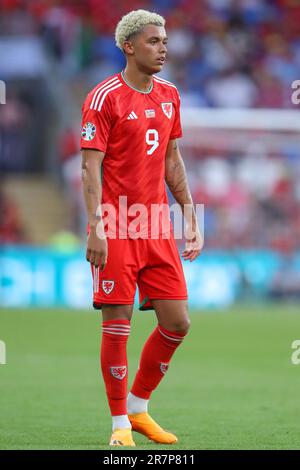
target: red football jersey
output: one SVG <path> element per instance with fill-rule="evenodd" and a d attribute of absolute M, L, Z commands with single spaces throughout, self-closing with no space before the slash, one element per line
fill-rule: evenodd
<path fill-rule="evenodd" d="M 168 204 L 165 183 L 165 161 L 166 151 L 169 140 L 181 137 L 182 133 L 180 119 L 180 99 L 177 89 L 172 83 L 155 76 L 148 92 L 142 92 L 135 89 L 126 82 L 121 72 L 107 79 L 98 85 L 88 94 L 82 109 L 82 126 L 81 149 L 96 149 L 105 153 L 102 168 L 102 204 L 111 204 L 116 210 L 117 225 L 121 224 L 119 211 L 120 205 L 126 204 L 128 211 L 126 216 L 127 222 L 123 219 L 129 233 L 151 234 L 151 204 Z M 141 212 L 136 204 L 143 204 L 147 211 L 147 219 Z M 164 231 L 160 225 L 159 234 Z"/>

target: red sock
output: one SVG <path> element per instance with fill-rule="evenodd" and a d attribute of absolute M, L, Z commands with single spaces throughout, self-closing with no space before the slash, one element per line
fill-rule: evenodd
<path fill-rule="evenodd" d="M 158 325 L 146 342 L 142 352 L 139 369 L 136 375 L 131 391 L 134 395 L 144 399 L 149 399 L 152 392 L 158 385 L 161 380 L 168 369 L 169 363 L 175 351 L 182 341 L 185 335 L 181 333 L 174 333 L 169 331 Z"/>
<path fill-rule="evenodd" d="M 130 333 L 130 322 L 125 319 L 120 319 L 118 320 L 112 320 L 103 322 L 102 327 L 103 331 L 101 349 L 101 367 L 106 389 L 106 392 L 112 416 L 123 415 L 127 414 L 127 406 L 126 402 L 128 377 L 128 367 L 126 349 L 127 340 Z"/>

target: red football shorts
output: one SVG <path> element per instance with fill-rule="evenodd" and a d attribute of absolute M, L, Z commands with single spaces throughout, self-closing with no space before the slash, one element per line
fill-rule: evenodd
<path fill-rule="evenodd" d="M 139 289 L 139 310 L 148 310 L 153 308 L 151 299 L 187 299 L 187 289 L 182 266 L 176 243 L 171 232 L 170 238 L 162 239 L 108 239 L 108 260 L 103 272 L 92 266 L 93 284 L 93 306 L 97 309 L 101 309 L 102 304 L 134 304 L 136 285 Z"/>

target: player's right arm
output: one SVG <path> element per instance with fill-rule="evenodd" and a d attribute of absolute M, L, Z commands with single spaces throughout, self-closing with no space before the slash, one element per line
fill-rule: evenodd
<path fill-rule="evenodd" d="M 111 86 L 104 86 L 103 83 L 96 86 L 87 96 L 82 108 L 82 130 L 80 147 L 82 151 L 82 174 L 84 197 L 87 210 L 89 227 L 89 233 L 87 243 L 86 258 L 93 266 L 98 267 L 103 270 L 107 261 L 108 250 L 101 214 L 102 193 L 101 172 L 101 168 L 104 157 L 106 153 L 112 120 L 112 108 L 107 95 L 112 88 L 112 79 L 110 79 Z M 118 79 L 113 79 L 114 83 Z"/>
<path fill-rule="evenodd" d="M 101 179 L 100 175 L 102 162 L 105 154 L 99 150 L 91 149 L 82 149 L 82 175 L 84 198 L 88 216 L 89 232 L 87 243 L 86 258 L 92 265 L 96 267 L 100 266 L 100 269 L 103 270 L 107 261 L 107 241 L 105 236 L 101 212 L 102 190 Z"/>

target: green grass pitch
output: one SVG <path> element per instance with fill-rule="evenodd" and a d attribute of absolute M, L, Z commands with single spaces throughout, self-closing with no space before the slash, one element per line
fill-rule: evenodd
<path fill-rule="evenodd" d="M 143 436 L 134 434 L 137 449 L 299 449 L 300 367 L 291 363 L 291 343 L 300 337 L 300 315 L 299 306 L 262 305 L 257 307 L 237 306 L 227 312 L 191 312 L 192 327 L 190 333 L 176 353 L 166 376 L 151 399 L 150 413 L 160 424 L 178 435 L 179 443 L 173 446 L 160 446 L 149 441 Z M 92 311 L 44 310 L 4 310 L 0 311 L 0 339 L 6 342 L 7 364 L 0 367 L 0 449 L 110 449 L 107 444 L 111 431 L 111 424 L 99 367 L 99 343 L 101 324 L 99 313 Z M 128 348 L 130 384 L 137 366 L 142 345 L 155 324 L 153 312 L 135 312 Z"/>

